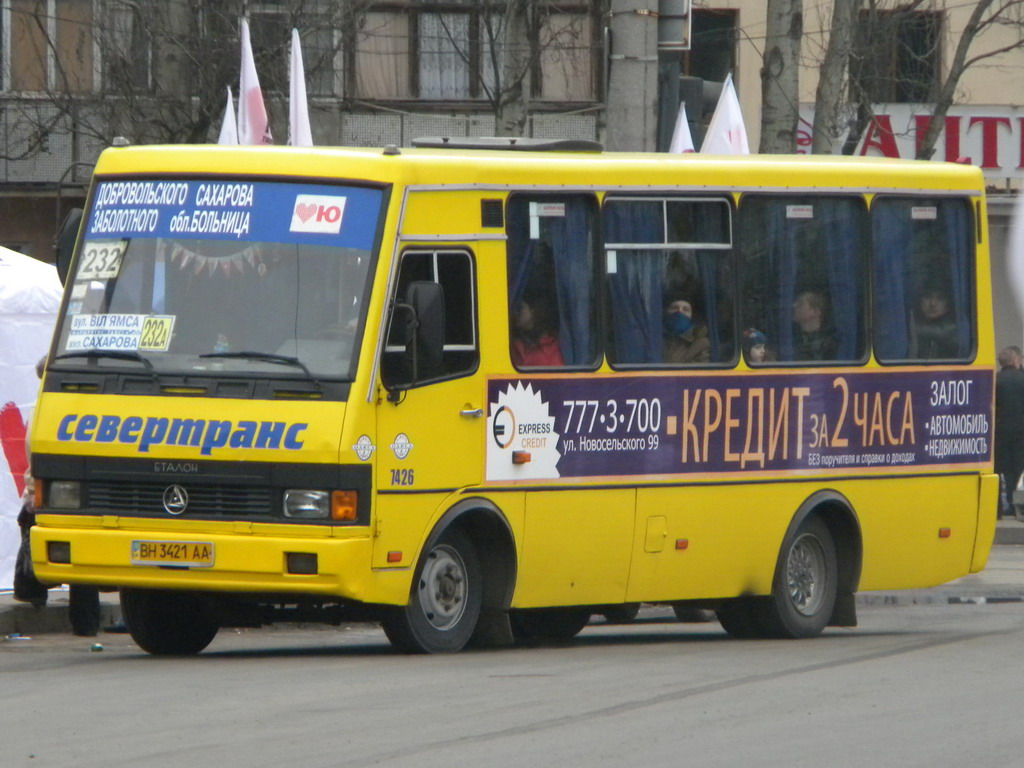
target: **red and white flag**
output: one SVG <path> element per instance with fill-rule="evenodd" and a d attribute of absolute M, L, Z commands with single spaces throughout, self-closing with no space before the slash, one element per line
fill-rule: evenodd
<path fill-rule="evenodd" d="M 674 130 L 669 149 L 669 153 L 686 153 L 695 151 L 685 109 L 685 103 L 681 101 Z"/>
<path fill-rule="evenodd" d="M 749 154 L 749 145 L 737 95 L 732 80 L 730 73 L 724 82 L 721 94 L 702 144 L 701 153 L 714 154 Z"/>
<path fill-rule="evenodd" d="M 298 29 L 292 28 L 289 98 L 289 125 L 288 144 L 294 146 L 313 146 L 311 132 L 302 54 Z"/>
<path fill-rule="evenodd" d="M 272 144 L 273 141 L 252 52 L 248 22 L 243 19 L 241 23 L 241 64 L 237 127 L 238 143 L 243 145 L 264 144 Z"/>
<path fill-rule="evenodd" d="M 227 88 L 227 101 L 222 124 L 219 136 L 217 143 L 221 145 L 237 145 L 239 141 L 234 109 L 233 97 L 230 85 Z"/>

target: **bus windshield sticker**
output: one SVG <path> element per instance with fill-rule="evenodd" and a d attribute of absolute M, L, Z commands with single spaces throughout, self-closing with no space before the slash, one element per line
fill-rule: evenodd
<path fill-rule="evenodd" d="M 175 320 L 175 316 L 158 316 L 154 315 L 145 317 L 141 331 L 138 349 L 150 351 L 168 351 Z"/>
<path fill-rule="evenodd" d="M 937 220 L 938 214 L 936 206 L 914 206 L 911 210 L 911 216 L 912 220 Z"/>
<path fill-rule="evenodd" d="M 711 476 L 789 472 L 857 473 L 888 472 L 909 467 L 982 466 L 992 459 L 993 372 L 982 370 L 799 373 L 766 375 L 614 376 L 583 380 L 567 378 L 489 380 L 486 467 L 488 481 L 635 476 Z M 530 453 L 528 463 L 513 463 L 513 453 Z"/>
<path fill-rule="evenodd" d="M 119 240 L 100 240 L 86 241 L 83 248 L 79 263 L 76 280 L 103 279 L 117 278 L 123 257 L 128 245 L 128 239 Z"/>
<path fill-rule="evenodd" d="M 786 205 L 786 219 L 813 219 L 814 215 L 813 210 L 813 205 Z"/>
<path fill-rule="evenodd" d="M 138 351 L 143 325 L 148 316 L 135 314 L 80 314 L 72 317 L 70 329 L 64 351 L 104 350 Z"/>

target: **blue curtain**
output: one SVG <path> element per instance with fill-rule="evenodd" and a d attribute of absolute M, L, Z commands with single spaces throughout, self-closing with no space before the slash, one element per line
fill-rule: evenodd
<path fill-rule="evenodd" d="M 891 201 L 877 201 L 871 210 L 874 254 L 874 338 L 876 356 L 883 360 L 906 359 L 909 353 L 913 287 L 907 279 L 913 235 L 906 223 L 909 218 L 906 207 Z"/>
<path fill-rule="evenodd" d="M 861 340 L 863 296 L 862 257 L 866 253 L 862 223 L 864 219 L 864 209 L 857 203 L 847 200 L 815 202 L 815 206 L 824 222 L 825 243 L 828 254 L 827 262 L 833 325 L 832 329 L 836 335 L 837 360 L 854 360 L 861 358 L 863 347 Z"/>
<path fill-rule="evenodd" d="M 616 271 L 607 276 L 611 303 L 610 309 L 616 362 L 620 364 L 659 363 L 663 361 L 662 300 L 664 289 L 664 252 L 656 250 L 621 250 L 616 253 Z M 660 243 L 664 241 L 662 205 L 658 202 L 638 201 L 634 202 L 616 201 L 606 205 L 604 213 L 605 243 Z"/>

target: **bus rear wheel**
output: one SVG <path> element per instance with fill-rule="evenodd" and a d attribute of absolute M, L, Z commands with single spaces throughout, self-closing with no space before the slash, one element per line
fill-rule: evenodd
<path fill-rule="evenodd" d="M 197 654 L 206 648 L 218 633 L 219 625 L 211 614 L 208 601 L 199 595 L 181 592 L 127 588 L 121 590 L 120 600 L 125 622 L 132 638 L 140 648 L 153 655 L 171 655 L 180 656 Z"/>
<path fill-rule="evenodd" d="M 456 530 L 446 532 L 425 552 L 418 565 L 408 605 L 388 613 L 382 621 L 384 632 L 395 647 L 406 653 L 438 653 L 459 651 L 466 645 L 473 633 L 480 615 L 482 599 L 482 573 L 475 547 L 462 532 Z"/>
<path fill-rule="evenodd" d="M 804 638 L 818 636 L 827 625 L 832 613 L 837 596 L 838 569 L 835 543 L 827 525 L 819 517 L 811 517 L 803 522 L 781 552 L 771 597 L 757 602 L 757 619 L 768 637 Z"/>

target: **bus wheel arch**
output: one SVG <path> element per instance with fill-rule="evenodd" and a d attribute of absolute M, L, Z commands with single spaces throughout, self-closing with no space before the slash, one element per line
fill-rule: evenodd
<path fill-rule="evenodd" d="M 759 604 L 759 623 L 769 636 L 802 637 L 815 636 L 826 626 L 856 626 L 854 594 L 859 582 L 862 559 L 862 540 L 860 526 L 853 506 L 843 494 L 833 490 L 820 490 L 806 499 L 791 520 L 781 547 L 773 581 L 773 595 Z M 803 594 L 799 598 L 811 600 L 807 605 L 797 606 L 794 591 L 802 589 L 793 581 L 813 574 L 826 575 L 825 594 Z M 821 598 L 825 601 L 820 612 L 813 610 Z"/>
<path fill-rule="evenodd" d="M 465 499 L 446 511 L 429 535 L 418 560 L 408 603 L 387 613 L 382 622 L 389 639 L 400 650 L 413 653 L 455 652 L 470 644 L 478 647 L 512 645 L 512 635 L 507 612 L 515 582 L 515 549 L 511 528 L 496 506 L 482 499 Z M 461 598 L 467 601 L 464 611 L 456 605 Z"/>

